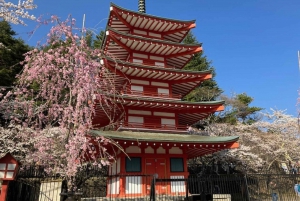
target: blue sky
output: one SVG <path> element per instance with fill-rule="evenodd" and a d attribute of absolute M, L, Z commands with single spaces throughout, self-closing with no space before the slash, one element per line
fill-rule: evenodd
<path fill-rule="evenodd" d="M 267 111 L 271 108 L 282 110 L 286 109 L 288 114 L 297 116 L 296 106 L 300 81 L 300 73 L 298 65 L 297 52 L 300 48 L 300 0 L 251 0 L 247 1 L 239 0 L 146 0 L 146 12 L 151 15 L 182 20 L 196 20 L 196 28 L 192 29 L 199 42 L 203 43 L 204 52 L 215 68 L 217 74 L 216 79 L 219 85 L 223 89 L 225 94 L 230 96 L 234 93 L 245 93 L 254 98 L 253 106 L 264 107 Z M 86 15 L 85 26 L 97 33 L 105 28 L 111 1 L 107 0 L 34 0 L 39 7 L 31 13 L 37 16 L 43 15 L 45 19 L 52 15 L 56 15 L 65 20 L 70 13 L 77 21 L 77 25 L 81 27 L 83 15 Z M 45 27 L 37 29 L 34 35 L 29 37 L 27 33 L 35 29 L 36 23 L 27 21 L 28 27 L 13 26 L 13 28 L 25 42 L 33 46 L 40 40 L 44 38 L 50 27 Z M 128 9 L 137 11 L 138 5 L 138 0 L 116 0 L 112 3 Z"/>

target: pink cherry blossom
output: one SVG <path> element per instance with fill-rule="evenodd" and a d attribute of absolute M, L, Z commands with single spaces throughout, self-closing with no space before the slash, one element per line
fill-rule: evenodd
<path fill-rule="evenodd" d="M 112 94 L 116 93 L 110 85 L 110 82 L 106 80 L 110 74 L 102 66 L 99 61 L 103 54 L 101 50 L 90 48 L 86 43 L 84 37 L 79 37 L 82 33 L 77 34 L 78 29 L 75 26 L 75 20 L 68 20 L 64 22 L 58 22 L 58 17 L 54 16 L 51 19 L 55 25 L 51 29 L 47 37 L 47 43 L 27 53 L 24 61 L 25 65 L 23 71 L 18 77 L 19 78 L 17 86 L 10 92 L 5 95 L 0 104 L 0 109 L 7 119 L 12 123 L 24 125 L 26 130 L 18 133 L 18 142 L 23 143 L 27 142 L 29 143 L 25 160 L 22 161 L 29 163 L 34 163 L 45 166 L 48 171 L 57 172 L 69 177 L 75 175 L 78 169 L 83 163 L 90 162 L 99 166 L 108 165 L 112 158 L 106 151 L 104 147 L 112 142 L 104 138 L 88 138 L 90 129 L 93 129 L 93 125 L 92 120 L 95 114 L 95 108 L 93 103 L 96 93 L 97 101 L 107 103 L 106 107 L 111 108 L 111 102 L 106 94 Z M 92 151 L 89 145 L 90 141 L 95 145 L 96 151 Z M 106 92 L 105 89 L 111 90 Z"/>

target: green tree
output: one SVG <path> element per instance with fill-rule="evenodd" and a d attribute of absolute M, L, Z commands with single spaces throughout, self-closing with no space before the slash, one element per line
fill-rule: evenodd
<path fill-rule="evenodd" d="M 105 34 L 105 33 L 102 29 L 98 35 L 96 35 L 94 40 L 93 41 L 93 47 L 96 48 L 101 48 L 102 44 Z"/>
<path fill-rule="evenodd" d="M 21 72 L 21 71 L 23 67 L 24 66 L 19 63 L 24 60 L 24 54 L 30 50 L 30 48 L 23 40 L 15 38 L 16 32 L 13 31 L 9 23 L 5 21 L 0 21 L 0 79 L 0 86 L 12 86 L 16 75 Z"/>
<path fill-rule="evenodd" d="M 105 33 L 102 29 L 102 32 L 101 30 L 99 34 L 95 35 L 95 33 L 93 31 L 89 30 L 85 33 L 85 40 L 88 46 L 93 48 L 96 49 L 96 48 L 100 49 L 105 35 L 104 35 Z"/>
<path fill-rule="evenodd" d="M 92 45 L 93 41 L 93 35 L 94 35 L 92 31 L 88 30 L 89 31 L 86 31 L 85 35 L 85 39 L 88 46 L 91 47 L 92 47 L 93 43 Z"/>
<path fill-rule="evenodd" d="M 201 85 L 192 91 L 186 96 L 185 95 L 184 100 L 196 102 L 203 101 L 210 101 L 214 100 L 222 93 L 222 89 L 220 89 L 217 83 L 214 79 L 216 75 L 214 67 L 211 65 L 211 61 L 209 61 L 202 51 L 199 53 L 195 54 L 190 61 L 184 68 L 185 70 L 202 71 L 207 70 L 211 70 L 212 74 L 212 79 L 203 81 Z M 188 44 L 199 44 L 199 43 L 195 37 L 191 32 L 189 32 L 183 41 L 183 43 Z"/>
<path fill-rule="evenodd" d="M 257 113 L 263 109 L 264 108 L 256 107 L 251 107 L 250 105 L 253 101 L 254 99 L 246 94 L 247 93 L 242 93 L 240 94 L 234 95 L 233 97 L 223 96 L 220 97 L 224 100 L 225 100 L 225 106 L 226 108 L 224 112 L 222 112 L 220 116 L 218 121 L 221 122 L 226 123 L 235 124 L 239 121 L 240 121 L 245 124 L 251 124 L 259 120 L 260 120 L 260 115 Z"/>

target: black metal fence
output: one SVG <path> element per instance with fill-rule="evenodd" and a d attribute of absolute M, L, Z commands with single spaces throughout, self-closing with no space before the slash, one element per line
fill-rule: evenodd
<path fill-rule="evenodd" d="M 255 200 L 264 201 L 270 200 L 275 201 L 300 201 L 300 174 L 282 174 L 278 175 L 262 174 L 256 174 L 254 175 L 247 175 L 247 190 L 249 194 L 250 201 L 257 201 Z M 298 186 L 299 183 L 299 188 Z"/>
<path fill-rule="evenodd" d="M 300 175 L 296 174 L 282 174 L 278 175 L 264 174 L 253 174 L 249 175 L 233 174 L 215 175 L 217 174 L 196 176 L 190 175 L 187 179 L 182 176 L 172 176 L 169 178 L 157 178 L 152 175 L 120 175 L 108 176 L 106 171 L 102 169 L 94 169 L 90 167 L 79 172 L 74 181 L 79 188 L 76 195 L 73 200 L 91 201 L 112 201 L 116 200 L 123 201 L 144 201 L 148 200 L 153 201 L 181 201 L 211 201 L 209 200 L 219 201 L 300 201 Z M 67 194 L 62 193 L 67 191 L 67 185 L 63 178 L 58 175 L 50 175 L 44 172 L 42 168 L 36 167 L 31 167 L 20 170 L 16 180 L 9 183 L 7 201 L 63 201 L 68 198 Z"/>

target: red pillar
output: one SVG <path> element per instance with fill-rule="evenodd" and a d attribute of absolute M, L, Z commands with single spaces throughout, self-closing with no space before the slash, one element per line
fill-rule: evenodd
<path fill-rule="evenodd" d="M 2 184 L 2 187 L 0 197 L 0 201 L 6 201 L 6 197 L 8 188 L 8 185 L 9 181 L 4 180 Z"/>

